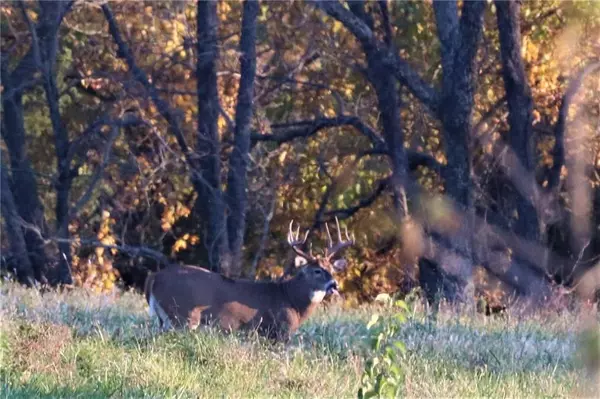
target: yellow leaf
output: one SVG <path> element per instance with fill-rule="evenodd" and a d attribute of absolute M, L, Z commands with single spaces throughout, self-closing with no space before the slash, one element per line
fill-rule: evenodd
<path fill-rule="evenodd" d="M 336 33 L 343 27 L 342 23 L 336 20 L 333 24 L 333 32 Z"/>
<path fill-rule="evenodd" d="M 283 164 L 287 156 L 287 151 L 282 151 L 282 152 L 279 156 L 279 160 L 280 164 Z"/>
<path fill-rule="evenodd" d="M 176 253 L 183 249 L 187 248 L 187 243 L 186 241 L 182 239 L 178 239 L 174 244 L 172 248 L 172 251 Z"/>

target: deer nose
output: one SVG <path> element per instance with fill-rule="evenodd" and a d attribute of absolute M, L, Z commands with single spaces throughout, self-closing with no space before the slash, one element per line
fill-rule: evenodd
<path fill-rule="evenodd" d="M 327 285 L 326 288 L 326 293 L 328 294 L 332 294 L 339 295 L 338 289 L 338 285 L 336 281 L 334 280 L 330 280 Z"/>

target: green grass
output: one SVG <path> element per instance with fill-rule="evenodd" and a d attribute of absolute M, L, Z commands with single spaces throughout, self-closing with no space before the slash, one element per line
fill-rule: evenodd
<path fill-rule="evenodd" d="M 309 320 L 289 345 L 272 345 L 256 337 L 240 334 L 226 336 L 212 330 L 159 334 L 156 323 L 148 318 L 145 304 L 141 295 L 126 293 L 110 296 L 97 296 L 78 289 L 70 293 L 49 292 L 42 295 L 5 282 L 0 288 L 0 392 L 3 397 L 66 397 L 70 398 L 119 397 L 355 397 L 368 347 L 366 324 L 375 307 L 347 310 L 331 305 Z M 577 336 L 584 323 L 580 313 L 494 319 L 464 311 L 443 310 L 435 323 L 430 322 L 417 305 L 398 336 L 409 348 L 402 365 L 406 374 L 405 395 L 411 397 L 582 397 L 585 386 L 577 355 Z"/>

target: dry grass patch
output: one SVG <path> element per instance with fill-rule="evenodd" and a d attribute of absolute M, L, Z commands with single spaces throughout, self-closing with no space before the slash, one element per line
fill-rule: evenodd
<path fill-rule="evenodd" d="M 20 323 L 12 323 L 8 325 L 4 325 L 2 330 L 3 340 L 7 348 L 5 349 L 7 356 L 4 357 L 3 362 L 7 362 L 12 369 L 21 373 L 22 379 L 27 380 L 30 376 L 41 373 L 57 376 L 63 376 L 73 372 L 75 366 L 73 362 L 66 361 L 64 354 L 73 345 L 73 333 L 71 329 L 63 325 L 57 325 L 49 323 L 38 324 Z"/>

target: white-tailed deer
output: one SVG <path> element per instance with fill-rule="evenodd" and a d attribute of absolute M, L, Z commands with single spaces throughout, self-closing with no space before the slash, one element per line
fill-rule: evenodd
<path fill-rule="evenodd" d="M 333 271 L 342 271 L 346 266 L 346 260 L 339 258 L 334 260 L 335 255 L 354 243 L 354 237 L 350 238 L 346 229 L 344 239 L 337 219 L 338 242 L 334 244 L 327 226 L 328 245 L 323 256 L 313 256 L 312 250 L 307 253 L 299 249 L 306 241 L 308 233 L 301 240 L 299 229 L 294 233 L 292 220 L 288 234 L 288 242 L 296 254 L 296 269 L 293 277 L 285 281 L 259 281 L 232 279 L 199 267 L 183 265 L 172 265 L 154 274 L 148 276 L 145 286 L 145 295 L 149 305 L 150 314 L 158 316 L 162 329 L 180 328 L 187 327 L 194 330 L 201 324 L 213 323 L 226 330 L 249 329 L 256 329 L 260 334 L 273 339 L 286 341 L 310 315 L 327 294 L 337 293 L 337 283 L 332 276 Z"/>

